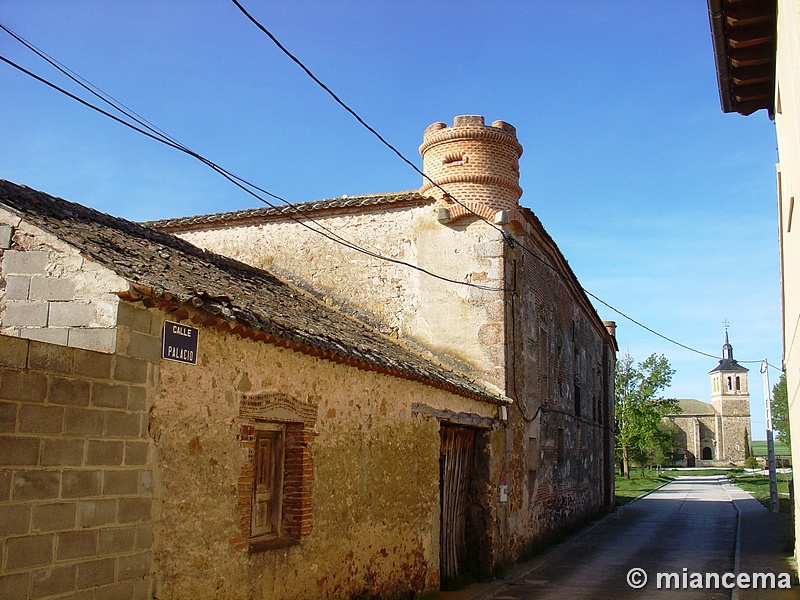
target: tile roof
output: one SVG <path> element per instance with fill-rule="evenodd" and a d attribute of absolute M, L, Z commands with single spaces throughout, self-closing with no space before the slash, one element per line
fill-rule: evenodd
<path fill-rule="evenodd" d="M 711 404 L 695 399 L 677 399 L 678 406 L 682 409 L 680 413 L 673 413 L 668 416 L 690 416 L 711 415 L 715 415 L 716 411 Z"/>
<path fill-rule="evenodd" d="M 85 256 L 115 272 L 133 285 L 128 298 L 164 304 L 183 305 L 214 317 L 221 327 L 230 322 L 232 330 L 244 336 L 262 340 L 337 362 L 413 380 L 467 397 L 493 403 L 505 403 L 506 399 L 463 374 L 449 369 L 382 335 L 363 323 L 326 306 L 309 294 L 263 270 L 203 250 L 175 236 L 73 203 L 0 179 L 0 203 L 29 223 L 53 235 L 81 251 Z"/>
<path fill-rule="evenodd" d="M 168 230 L 182 230 L 200 226 L 241 221 L 257 220 L 265 218 L 288 217 L 295 215 L 302 217 L 309 213 L 341 209 L 357 209 L 402 206 L 413 204 L 433 204 L 434 199 L 421 195 L 416 191 L 397 192 L 381 194 L 343 197 L 274 207 L 268 206 L 244 210 L 150 221 L 143 224 L 159 229 Z"/>

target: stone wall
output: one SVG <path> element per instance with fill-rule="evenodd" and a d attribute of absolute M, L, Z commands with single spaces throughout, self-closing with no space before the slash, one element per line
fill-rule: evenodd
<path fill-rule="evenodd" d="M 113 355 L 0 335 L 0 598 L 151 598 L 153 525 L 152 518 L 154 456 L 148 432 L 148 410 L 157 372 L 152 353 L 158 353 L 158 334 L 152 330 L 148 313 L 127 306 L 120 311 L 120 354 Z"/>
<path fill-rule="evenodd" d="M 438 222 L 430 205 L 397 208 L 369 207 L 359 210 L 320 211 L 313 219 L 328 230 L 367 249 L 420 267 L 438 275 L 488 288 L 469 287 L 440 280 L 408 267 L 373 258 L 329 240 L 289 219 L 272 217 L 250 222 L 211 225 L 204 229 L 177 231 L 178 235 L 199 246 L 273 272 L 323 297 L 326 301 L 369 322 L 387 334 L 417 343 L 445 363 L 489 382 L 501 389 L 505 387 L 505 360 L 502 338 L 504 302 L 503 240 L 499 233 L 488 225 L 471 218 L 451 227 L 444 227 Z"/>
<path fill-rule="evenodd" d="M 359 212 L 321 213 L 314 218 L 331 231 L 388 255 L 410 261 L 433 272 L 493 289 L 489 290 L 443 282 L 404 267 L 377 261 L 331 243 L 283 218 L 262 218 L 256 222 L 209 226 L 179 233 L 193 243 L 259 266 L 268 266 L 302 286 L 324 290 L 327 300 L 375 322 L 385 321 L 382 329 L 429 349 L 442 361 L 496 386 L 516 402 L 509 408 L 509 428 L 492 438 L 495 478 L 486 482 L 507 488 L 508 500 L 499 501 L 499 494 L 489 503 L 497 513 L 492 529 L 492 567 L 515 560 L 541 538 L 613 506 L 613 378 L 614 348 L 599 319 L 563 270 L 558 275 L 549 265 L 558 263 L 552 241 L 537 236 L 535 226 L 517 233 L 528 249 L 547 248 L 535 258 L 517 246 L 510 248 L 495 228 L 471 215 L 449 224 L 440 224 L 430 206 L 389 209 L 364 209 Z"/>
<path fill-rule="evenodd" d="M 487 436 L 501 436 L 496 406 L 473 401 L 417 383 L 326 361 L 200 326 L 198 366 L 165 361 L 161 367 L 161 386 L 151 413 L 151 429 L 161 463 L 157 489 L 160 514 L 156 527 L 156 563 L 159 576 L 158 597 L 164 599 L 225 599 L 276 598 L 299 599 L 401 596 L 435 591 L 439 585 L 439 484 L 440 418 L 481 420 Z M 298 471 L 291 484 L 284 479 L 284 494 L 298 494 L 306 504 L 290 510 L 298 527 L 285 520 L 288 534 L 265 544 L 249 539 L 248 491 L 241 492 L 251 480 L 252 428 L 267 422 L 305 433 L 292 438 L 301 450 L 292 454 L 287 448 L 286 469 L 295 464 Z M 487 465 L 484 504 L 494 500 L 497 467 Z"/>
<path fill-rule="evenodd" d="M 520 240 L 537 255 L 515 248 L 507 252 L 508 281 L 515 292 L 509 294 L 506 331 L 509 345 L 508 395 L 517 401 L 512 409 L 513 446 L 509 454 L 508 475 L 511 485 L 509 528 L 513 532 L 509 545 L 511 557 L 515 558 L 543 536 L 581 522 L 600 511 L 613 508 L 613 377 L 614 351 L 596 316 L 588 311 L 556 262 L 537 248 L 546 247 L 529 234 Z"/>

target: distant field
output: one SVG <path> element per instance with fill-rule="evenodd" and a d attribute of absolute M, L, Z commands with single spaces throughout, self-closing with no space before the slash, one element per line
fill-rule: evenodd
<path fill-rule="evenodd" d="M 790 447 L 776 441 L 774 444 L 775 454 L 776 458 L 785 459 L 791 459 L 791 454 Z M 752 441 L 753 454 L 757 457 L 766 457 L 767 455 L 766 441 Z"/>

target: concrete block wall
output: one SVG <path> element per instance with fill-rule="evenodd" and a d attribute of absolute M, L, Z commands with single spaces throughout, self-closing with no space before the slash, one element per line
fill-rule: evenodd
<path fill-rule="evenodd" d="M 0 598 L 74 598 L 98 600 L 107 598 L 146 599 L 152 598 L 153 484 L 153 453 L 148 432 L 148 412 L 158 368 L 151 358 L 159 347 L 158 324 L 154 335 L 148 313 L 126 305 L 121 313 L 121 347 L 130 353 L 113 355 L 0 335 Z"/>
<path fill-rule="evenodd" d="M 117 298 L 108 292 L 115 288 L 96 280 L 84 270 L 84 261 L 64 252 L 52 252 L 42 242 L 45 235 L 38 231 L 33 235 L 20 223 L 21 229 L 0 223 L 0 285 L 0 313 L 0 332 L 9 335 L 61 345 L 112 353 L 115 349 L 116 333 L 114 326 Z M 17 231 L 24 231 L 24 235 L 14 237 Z"/>

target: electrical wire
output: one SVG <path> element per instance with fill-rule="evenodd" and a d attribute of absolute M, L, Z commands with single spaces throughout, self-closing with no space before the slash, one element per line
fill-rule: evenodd
<path fill-rule="evenodd" d="M 258 200 L 278 211 L 282 210 L 253 191 L 253 189 L 284 203 L 296 212 L 298 211 L 291 202 L 256 185 L 234 174 L 196 152 L 192 151 L 120 103 L 97 88 L 32 45 L 0 23 L 1 28 L 82 87 L 141 126 L 134 125 L 100 108 L 21 66 L 2 55 L 0 60 L 42 83 L 93 110 L 156 141 L 190 155 L 209 167 L 238 187 Z M 503 288 L 482 285 L 446 277 L 410 263 L 380 254 L 362 247 L 332 231 L 309 216 L 303 214 L 302 218 L 317 225 L 322 231 L 315 229 L 305 222 L 289 213 L 285 215 L 300 225 L 334 242 L 374 258 L 414 269 L 424 274 L 446 282 L 475 288 L 487 291 L 508 291 Z"/>
<path fill-rule="evenodd" d="M 479 218 L 489 224 L 500 233 L 506 242 L 511 243 L 511 238 L 502 228 L 493 223 L 453 196 L 425 173 L 393 145 L 389 142 L 375 129 L 371 126 L 354 110 L 349 106 L 323 82 L 301 61 L 293 54 L 261 23 L 246 10 L 238 0 L 232 0 L 233 4 L 287 56 L 303 70 L 314 82 L 326 92 L 343 108 L 350 114 L 364 127 L 370 132 L 384 145 L 421 176 L 446 196 L 461 206 L 474 216 Z"/>
<path fill-rule="evenodd" d="M 196 152 L 192 151 L 136 113 L 77 74 L 5 26 L 0 24 L 2 29 L 79 85 L 113 108 L 140 125 L 136 126 L 100 108 L 26 69 L 5 57 L 0 55 L 1 60 L 25 74 L 95 111 L 131 129 L 156 141 L 192 156 L 253 197 L 277 211 L 282 210 L 252 190 L 256 190 L 296 210 L 291 202 L 236 175 Z M 413 169 L 450 198 L 471 213 L 497 230 L 510 245 L 516 244 L 524 251 L 530 254 L 560 277 L 565 277 L 562 273 L 522 243 L 512 240 L 505 231 L 455 198 L 423 172 L 365 121 L 307 68 L 301 61 L 290 52 L 236 0 L 232 0 L 242 13 L 273 41 L 279 49 L 283 52 L 361 124 Z M 411 268 L 442 281 L 489 291 L 516 291 L 512 289 L 486 286 L 445 277 L 413 264 L 379 254 L 357 245 L 322 225 L 308 215 L 302 215 L 303 219 L 312 222 L 322 229 L 318 230 L 289 213 L 288 217 L 300 225 L 334 242 L 376 259 Z M 618 309 L 580 286 L 582 292 L 641 328 L 679 347 L 706 357 L 719 358 L 715 355 L 692 348 L 656 331 Z M 743 361 L 739 363 L 761 363 L 757 360 Z M 774 370 L 783 371 L 777 367 L 767 363 Z"/>
<path fill-rule="evenodd" d="M 510 245 L 519 245 L 522 250 L 530 254 L 549 268 L 560 277 L 565 277 L 557 269 L 521 242 L 514 240 L 500 227 L 475 211 L 448 192 L 439 184 L 434 181 L 372 127 L 353 109 L 348 105 L 310 70 L 302 61 L 293 54 L 261 23 L 254 16 L 250 14 L 238 0 L 231 0 L 234 5 L 290 59 L 302 69 L 308 76 L 382 143 L 393 152 L 416 172 L 451 199 L 473 215 L 497 230 Z M 601 299 L 584 288 L 579 286 L 584 293 L 639 327 L 679 347 L 706 357 L 719 358 L 718 356 L 692 348 L 656 331 L 633 318 Z M 751 361 L 736 361 L 742 363 L 759 363 L 763 361 L 753 360 Z M 773 369 L 782 370 L 768 363 Z"/>

